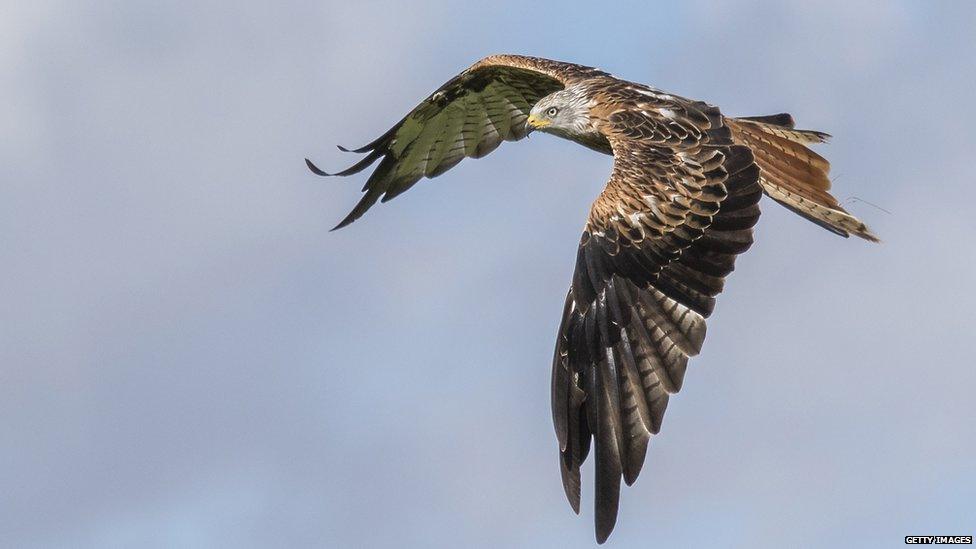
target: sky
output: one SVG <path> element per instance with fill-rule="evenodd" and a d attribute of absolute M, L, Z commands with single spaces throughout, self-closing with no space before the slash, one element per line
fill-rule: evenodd
<path fill-rule="evenodd" d="M 583 516 L 574 516 L 561 490 L 548 398 L 551 354 L 583 220 L 609 174 L 611 159 L 548 135 L 511 145 L 424 182 L 340 232 L 328 232 L 356 202 L 365 176 L 326 180 L 307 172 L 306 155 L 328 171 L 353 162 L 334 145 L 359 146 L 382 133 L 435 88 L 478 58 L 493 53 L 522 53 L 598 66 L 619 76 L 718 105 L 730 116 L 792 112 L 800 126 L 834 134 L 819 151 L 832 161 L 836 196 L 885 240 L 879 245 L 836 237 L 766 200 L 753 249 L 741 257 L 709 322 L 709 335 L 651 444 L 640 480 L 624 492 L 611 547 L 892 547 L 909 535 L 976 534 L 976 371 L 973 354 L 976 266 L 973 158 L 976 7 L 970 2 L 692 2 L 609 4 L 582 2 L 224 2 L 5 2 L 0 30 L 0 547 L 593 547 L 591 461 L 584 466 Z"/>

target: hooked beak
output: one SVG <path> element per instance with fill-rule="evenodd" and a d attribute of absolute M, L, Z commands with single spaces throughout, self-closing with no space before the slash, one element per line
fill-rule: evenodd
<path fill-rule="evenodd" d="M 549 125 L 549 122 L 538 118 L 531 114 L 526 118 L 526 135 L 530 134 L 531 132 Z"/>

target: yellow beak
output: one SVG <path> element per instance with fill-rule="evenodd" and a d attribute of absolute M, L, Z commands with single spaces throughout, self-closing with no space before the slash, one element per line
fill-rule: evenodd
<path fill-rule="evenodd" d="M 526 121 L 526 126 L 531 130 L 542 128 L 551 124 L 551 121 L 538 118 L 530 113 Z"/>

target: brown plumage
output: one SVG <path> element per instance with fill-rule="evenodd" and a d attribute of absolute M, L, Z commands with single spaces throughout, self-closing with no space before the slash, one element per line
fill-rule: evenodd
<path fill-rule="evenodd" d="M 766 193 L 773 199 L 830 231 L 845 237 L 853 234 L 877 243 L 878 239 L 865 224 L 848 213 L 829 192 L 831 183 L 828 177 L 830 166 L 828 161 L 804 145 L 822 143 L 830 137 L 825 133 L 806 130 L 795 130 L 791 115 L 783 114 L 774 120 L 769 117 L 726 119 L 735 141 L 750 147 L 754 152 L 762 173 L 760 181 Z"/>
<path fill-rule="evenodd" d="M 616 522 L 620 480 L 632 485 L 641 470 L 650 436 L 659 432 L 669 396 L 680 389 L 689 357 L 700 353 L 707 319 L 738 255 L 750 247 L 762 193 L 834 233 L 877 241 L 864 224 L 846 212 L 829 193 L 828 162 L 806 146 L 825 141 L 826 133 L 795 129 L 789 114 L 743 118 L 725 118 L 716 107 L 618 79 L 598 69 L 530 57 L 504 55 L 485 58 L 444 84 L 381 137 L 356 151 L 367 157 L 336 176 L 356 173 L 379 161 L 364 188 L 365 196 L 336 228 L 351 224 L 379 199 L 386 201 L 405 191 L 422 177 L 437 177 L 466 157 L 483 157 L 505 140 L 518 141 L 535 128 L 614 156 L 614 167 L 605 189 L 593 204 L 579 246 L 576 267 L 565 304 L 552 366 L 552 409 L 564 488 L 573 510 L 580 512 L 580 467 L 595 444 L 595 519 L 597 542 L 606 541 Z M 327 175 L 306 160 L 313 172 Z"/>

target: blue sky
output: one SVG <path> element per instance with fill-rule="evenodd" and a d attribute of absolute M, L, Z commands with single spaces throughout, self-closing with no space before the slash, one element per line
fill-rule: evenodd
<path fill-rule="evenodd" d="M 269 6 L 248 3 L 42 2 L 6 7 L 0 25 L 0 483 L 0 545 L 23 547 L 593 547 L 590 466 L 584 468 L 584 516 L 574 517 L 561 491 L 548 405 L 549 360 L 583 219 L 610 172 L 610 159 L 547 136 L 509 145 L 415 188 L 338 233 L 327 232 L 356 202 L 363 179 L 323 180 L 305 170 L 306 155 L 328 170 L 351 162 L 334 144 L 359 145 L 380 134 L 430 91 L 479 57 L 503 51 L 593 64 L 623 77 L 718 104 L 731 116 L 792 112 L 801 126 L 828 131 L 836 195 L 885 239 L 882 246 L 840 239 L 766 201 L 754 248 L 740 260 L 718 304 L 702 354 L 694 360 L 637 484 L 623 491 L 620 521 L 609 543 L 617 547 L 889 547 L 911 534 L 973 534 L 976 485 L 972 349 L 976 271 L 973 154 L 976 9 L 968 2 L 685 2 L 595 6 L 580 2 L 409 3 L 284 2 Z"/>

